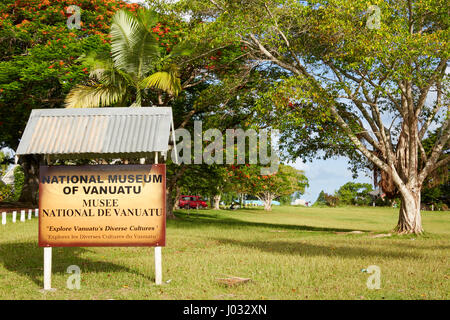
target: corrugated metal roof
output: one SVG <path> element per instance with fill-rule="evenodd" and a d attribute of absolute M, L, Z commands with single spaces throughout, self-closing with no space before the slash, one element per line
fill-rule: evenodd
<path fill-rule="evenodd" d="M 135 108 L 129 107 L 127 108 L 90 108 L 68 109 L 36 109 L 32 111 L 16 153 L 17 155 L 36 154 L 55 155 L 94 154 L 106 154 L 133 153 L 138 154 L 167 151 L 172 123 L 172 110 L 168 107 L 147 107 Z"/>

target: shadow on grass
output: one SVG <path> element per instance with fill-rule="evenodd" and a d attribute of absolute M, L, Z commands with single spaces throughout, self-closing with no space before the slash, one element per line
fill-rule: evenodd
<path fill-rule="evenodd" d="M 223 245 L 229 245 L 243 247 L 263 252 L 281 254 L 286 254 L 304 256 L 324 256 L 331 257 L 354 258 L 374 257 L 383 258 L 383 257 L 400 259 L 405 258 L 414 259 L 421 258 L 423 255 L 405 252 L 399 249 L 389 250 L 386 248 L 376 250 L 365 247 L 346 246 L 336 245 L 330 242 L 330 245 L 320 245 L 304 242 L 274 241 L 249 241 L 232 239 L 218 238 L 213 238 L 211 239 Z"/>
<path fill-rule="evenodd" d="M 195 228 L 212 226 L 216 226 L 222 228 L 235 228 L 256 227 L 281 230 L 280 229 L 295 231 L 305 231 L 328 232 L 348 232 L 356 230 L 354 229 L 334 228 L 322 227 L 318 227 L 303 225 L 277 224 L 258 222 L 242 221 L 242 220 L 225 217 L 215 214 L 193 213 L 188 213 L 177 211 L 175 214 L 178 219 L 174 220 L 168 220 L 168 226 L 173 225 L 182 228 Z M 370 230 L 357 229 L 360 231 L 369 232 Z"/>
<path fill-rule="evenodd" d="M 8 270 L 28 277 L 40 287 L 43 287 L 43 248 L 39 247 L 37 243 L 27 242 L 11 242 L 0 245 L 0 263 Z M 90 259 L 81 257 L 82 254 L 91 250 L 78 247 L 64 247 L 66 248 L 55 247 L 52 251 L 52 274 L 64 274 L 69 275 L 66 271 L 70 265 L 76 265 L 80 267 L 82 274 L 86 272 L 115 272 L 120 271 L 134 274 L 151 280 L 155 279 L 129 268 L 108 262 L 98 261 L 94 261 Z"/>
<path fill-rule="evenodd" d="M 409 244 L 404 242 L 400 243 L 391 243 L 388 245 L 393 246 L 403 249 L 424 250 L 450 250 L 450 246 L 448 245 L 437 245 L 433 244 L 429 245 L 418 241 L 418 243 L 413 244 Z M 405 241 L 410 241 L 412 240 L 407 238 Z"/>

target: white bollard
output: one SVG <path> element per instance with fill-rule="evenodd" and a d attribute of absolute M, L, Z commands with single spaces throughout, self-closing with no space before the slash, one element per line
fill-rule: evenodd
<path fill-rule="evenodd" d="M 13 211 L 12 218 L 12 222 L 15 223 L 16 223 L 17 211 Z"/>
<path fill-rule="evenodd" d="M 6 212 L 2 212 L 2 225 L 5 225 L 6 223 Z"/>
<path fill-rule="evenodd" d="M 25 210 L 21 210 L 20 220 L 21 222 L 25 222 Z"/>
<path fill-rule="evenodd" d="M 38 218 L 39 213 L 39 209 L 35 209 L 35 217 Z"/>
<path fill-rule="evenodd" d="M 51 290 L 51 281 L 52 263 L 52 248 L 50 247 L 45 247 L 44 250 L 44 290 Z"/>
<path fill-rule="evenodd" d="M 33 210 L 29 209 L 28 214 L 28 220 L 31 220 L 32 216 L 32 211 Z"/>

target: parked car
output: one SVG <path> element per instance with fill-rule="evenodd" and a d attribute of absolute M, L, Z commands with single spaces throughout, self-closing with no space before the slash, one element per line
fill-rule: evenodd
<path fill-rule="evenodd" d="M 181 195 L 179 201 L 179 206 L 180 208 L 189 209 L 194 209 L 207 208 L 208 206 L 206 202 L 199 196 L 195 196 Z"/>

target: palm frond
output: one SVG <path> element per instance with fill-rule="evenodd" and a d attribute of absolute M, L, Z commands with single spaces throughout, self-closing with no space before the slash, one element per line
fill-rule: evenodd
<path fill-rule="evenodd" d="M 97 53 L 98 52 L 92 52 L 87 55 L 83 55 L 79 60 L 81 61 L 84 66 L 87 66 L 90 72 L 90 77 L 96 80 L 100 81 L 111 78 L 111 74 L 115 68 L 114 69 L 114 64 L 110 56 Z"/>
<path fill-rule="evenodd" d="M 80 60 L 84 66 L 88 66 L 90 73 L 90 78 L 95 81 L 102 84 L 107 85 L 115 85 L 119 87 L 123 87 L 127 85 L 133 85 L 133 80 L 130 74 L 121 70 L 116 68 L 109 54 L 110 53 L 102 53 L 92 52 L 87 55 L 83 55 Z"/>
<path fill-rule="evenodd" d="M 143 25 L 148 31 L 153 26 L 159 21 L 159 16 L 157 12 L 143 8 L 142 8 L 137 11 L 137 19 L 141 25 Z"/>
<path fill-rule="evenodd" d="M 130 61 L 129 56 L 132 49 L 132 38 L 135 31 L 139 26 L 139 21 L 130 13 L 124 10 L 119 10 L 121 11 L 116 12 L 112 19 L 111 30 L 110 28 L 111 42 L 111 55 L 114 62 L 117 68 L 125 70 L 127 69 Z"/>
<path fill-rule="evenodd" d="M 131 45 L 133 58 L 136 63 L 138 79 L 145 75 L 151 70 L 154 69 L 160 55 L 160 49 L 156 38 L 151 29 L 158 21 L 158 14 L 152 10 L 140 9 L 137 13 L 138 26 L 134 31 L 132 37 L 131 36 L 132 41 Z"/>
<path fill-rule="evenodd" d="M 151 26 L 157 22 L 157 14 L 152 11 L 143 9 L 138 11 L 137 18 L 126 11 L 118 11 L 113 18 L 111 29 L 111 48 L 112 58 L 116 67 L 117 68 L 133 74 L 137 77 L 141 77 L 143 74 L 147 74 L 154 66 L 159 56 L 159 48 L 155 37 L 151 31 Z"/>
<path fill-rule="evenodd" d="M 108 86 L 103 84 L 99 84 L 94 86 L 89 86 L 79 85 L 72 89 L 66 97 L 65 102 L 65 108 L 90 108 L 110 106 L 120 101 L 124 98 L 126 92 L 122 88 L 115 86 Z"/>
<path fill-rule="evenodd" d="M 144 79 L 140 84 L 145 88 L 154 88 L 162 90 L 174 96 L 177 96 L 181 90 L 181 82 L 178 76 L 177 72 L 160 71 L 152 74 Z"/>
<path fill-rule="evenodd" d="M 80 58 L 83 64 L 89 68 L 91 80 L 97 84 L 91 85 L 80 85 L 71 90 L 66 99 L 65 104 L 67 108 L 95 107 L 108 106 L 125 102 L 126 98 L 136 94 L 136 101 L 132 106 L 141 106 L 141 90 L 145 88 L 155 88 L 166 92 L 174 96 L 178 95 L 181 90 L 181 84 L 177 66 L 173 64 L 169 65 L 170 58 L 161 60 L 158 42 L 151 29 L 157 22 L 159 18 L 157 12 L 145 9 L 137 11 L 137 17 L 127 11 L 121 10 L 117 12 L 112 19 L 111 30 L 111 54 L 107 52 L 98 53 L 94 52 Z M 188 54 L 188 45 L 182 45 L 173 52 L 173 56 Z M 154 70 L 162 70 L 148 76 Z M 160 68 L 166 64 L 165 70 Z"/>

